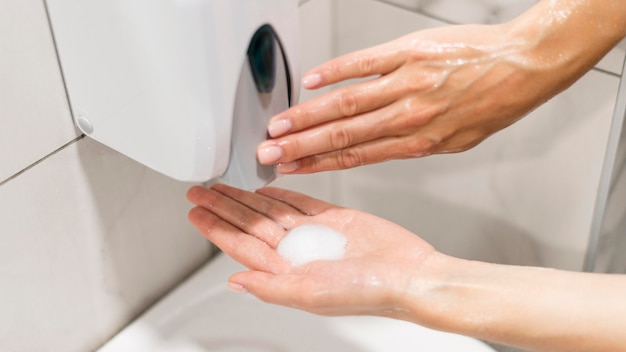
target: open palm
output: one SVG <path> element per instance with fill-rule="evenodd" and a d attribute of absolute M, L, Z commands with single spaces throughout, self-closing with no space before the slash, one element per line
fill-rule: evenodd
<path fill-rule="evenodd" d="M 361 314 L 391 316 L 401 315 L 404 308 L 399 305 L 402 296 L 409 286 L 414 285 L 424 263 L 435 250 L 431 246 L 410 232 L 392 223 L 368 214 L 340 207 L 294 192 L 273 188 L 265 188 L 254 193 L 216 184 L 213 188 L 194 187 L 188 191 L 188 199 L 197 206 L 189 212 L 189 219 L 203 235 L 236 260 L 251 270 L 236 274 L 230 280 L 231 286 L 244 290 L 268 302 L 298 308 L 322 315 L 348 315 Z M 348 245 L 344 259 L 336 261 L 316 261 L 294 268 L 276 252 L 279 243 L 289 230 L 302 224 L 319 224 L 332 228 L 345 234 L 348 240 Z M 427 281 L 428 273 L 422 272 L 422 278 Z"/>

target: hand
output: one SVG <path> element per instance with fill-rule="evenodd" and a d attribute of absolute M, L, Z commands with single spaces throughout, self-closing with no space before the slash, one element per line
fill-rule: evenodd
<path fill-rule="evenodd" d="M 259 160 L 264 163 L 280 163 L 279 170 L 283 173 L 302 173 L 349 168 L 394 159 L 421 157 L 435 153 L 459 152 L 471 148 L 493 133 L 511 124 L 538 104 L 536 76 L 520 63 L 522 45 L 502 36 L 502 28 L 495 26 L 464 26 L 440 28 L 418 32 L 383 45 L 343 56 L 318 67 L 305 76 L 304 87 L 314 89 L 353 78 L 372 76 L 378 76 L 368 81 L 341 88 L 296 106 L 274 117 L 269 126 L 269 134 L 275 139 L 263 143 L 259 148 Z"/>
<path fill-rule="evenodd" d="M 244 290 L 268 302 L 297 308 L 323 315 L 381 315 L 402 318 L 405 308 L 401 304 L 406 290 L 422 279 L 427 283 L 432 275 L 425 268 L 424 264 L 435 252 L 431 246 L 405 229 L 379 218 L 353 210 L 337 207 L 301 194 L 275 188 L 266 188 L 253 193 L 240 190 L 223 185 L 216 185 L 211 188 L 195 187 L 189 190 L 188 199 L 197 206 L 189 212 L 189 219 L 203 235 L 236 260 L 248 267 L 250 271 L 235 274 L 230 280 L 230 286 L 238 290 Z M 339 231 L 346 235 L 349 244 L 343 260 L 333 261 L 316 261 L 295 268 L 277 254 L 276 248 L 289 229 L 308 223 L 324 225 Z"/>
<path fill-rule="evenodd" d="M 343 87 L 296 106 L 274 117 L 267 130 L 273 139 L 260 144 L 257 154 L 261 164 L 277 164 L 280 173 L 305 173 L 348 168 L 395 159 L 420 157 L 432 154 L 464 151 L 478 144 L 492 134 L 510 125 L 571 84 L 594 65 L 625 33 L 626 27 L 620 17 L 614 14 L 622 9 L 609 9 L 606 4 L 592 5 L 582 2 L 560 1 L 543 1 L 526 13 L 508 24 L 484 26 L 470 25 L 444 27 L 420 31 L 382 45 L 343 56 L 321 65 L 304 76 L 304 88 L 315 89 L 350 79 L 374 76 L 372 80 Z"/>
<path fill-rule="evenodd" d="M 230 288 L 240 291 L 246 291 L 267 302 L 301 309 L 321 315 L 376 315 L 411 321 L 428 327 L 539 351 L 619 351 L 626 345 L 626 335 L 622 332 L 626 322 L 626 305 L 622 304 L 626 293 L 626 280 L 623 275 L 607 275 L 567 272 L 541 268 L 506 266 L 459 259 L 439 253 L 417 236 L 398 226 L 371 215 L 339 207 L 292 192 L 269 187 L 252 193 L 216 184 L 210 189 L 194 187 L 188 191 L 188 199 L 198 206 L 189 211 L 189 219 L 203 235 L 236 260 L 251 270 L 233 275 L 229 281 Z M 333 261 L 316 261 L 294 268 L 277 254 L 276 248 L 289 229 L 308 223 L 324 225 L 345 233 L 349 243 L 344 259 Z"/>

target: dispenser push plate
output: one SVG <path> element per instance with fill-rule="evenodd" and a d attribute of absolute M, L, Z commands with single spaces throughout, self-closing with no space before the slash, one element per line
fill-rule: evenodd
<path fill-rule="evenodd" d="M 233 118 L 233 125 L 230 161 L 226 172 L 221 178 L 224 182 L 237 185 L 242 188 L 251 190 L 261 188 L 275 179 L 277 174 L 274 166 L 261 165 L 256 158 L 256 147 L 267 138 L 267 124 L 270 118 L 288 108 L 291 86 L 288 67 L 282 47 L 273 29 L 268 25 L 263 25 L 255 34 L 251 40 L 247 55 L 248 59 L 243 64 L 237 90 Z"/>

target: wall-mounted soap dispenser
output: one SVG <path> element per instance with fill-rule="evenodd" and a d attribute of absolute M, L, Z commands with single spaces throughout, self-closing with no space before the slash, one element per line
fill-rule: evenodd
<path fill-rule="evenodd" d="M 297 101 L 299 95 L 298 0 L 46 0 L 48 12 L 75 123 L 84 134 L 151 168 L 181 181 L 204 182 L 220 177 L 229 184 L 248 189 L 260 188 L 275 177 L 274 168 L 257 164 L 255 147 L 266 138 L 266 125 L 269 118 Z"/>

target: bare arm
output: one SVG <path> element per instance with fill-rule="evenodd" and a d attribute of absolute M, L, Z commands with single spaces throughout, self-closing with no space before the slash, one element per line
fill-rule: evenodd
<path fill-rule="evenodd" d="M 279 164 L 279 171 L 286 173 L 305 173 L 347 168 L 394 159 L 421 157 L 431 154 L 463 151 L 473 147 L 492 134 L 512 124 L 552 97 L 568 87 L 590 69 L 626 34 L 626 2 L 622 0 L 543 0 L 521 16 L 506 24 L 450 26 L 419 31 L 382 45 L 343 56 L 318 67 L 304 76 L 304 88 L 315 89 L 353 78 L 373 76 L 371 80 L 338 89 L 296 106 L 274 117 L 268 129 L 273 138 L 259 146 L 258 157 L 263 164 Z"/>
<path fill-rule="evenodd" d="M 626 324 L 626 278 L 622 275 L 609 275 L 571 272 L 532 267 L 508 266 L 467 261 L 443 256 L 434 256 L 432 260 L 442 273 L 442 280 L 428 290 L 426 296 L 434 309 L 431 313 L 435 321 L 432 327 L 537 351 L 626 351 L 626 335 L 624 331 Z M 407 290 L 405 300 L 411 311 L 415 311 L 417 290 Z M 405 319 L 420 323 L 421 316 L 412 316 Z"/>
<path fill-rule="evenodd" d="M 211 189 L 193 187 L 187 197 L 198 206 L 191 210 L 189 218 L 199 231 L 226 253 L 250 269 L 232 276 L 229 281 L 231 289 L 250 293 L 265 301 L 325 315 L 376 315 L 405 320 L 429 327 L 539 351 L 626 351 L 626 277 L 622 275 L 587 274 L 540 268 L 508 266 L 469 261 L 446 256 L 415 235 L 397 225 L 371 215 L 339 207 L 293 192 L 272 188 L 262 189 L 254 194 L 218 184 Z M 276 248 L 288 230 L 303 224 L 322 224 L 344 233 L 349 241 L 344 259 L 329 261 L 316 261 L 295 268 L 277 254 Z"/>

